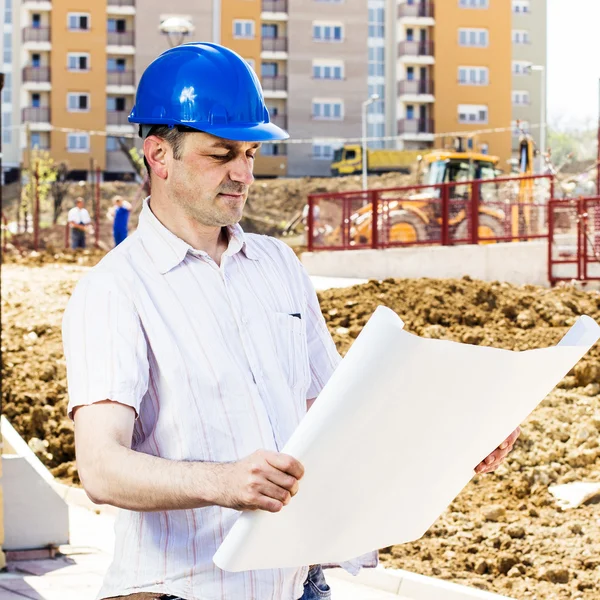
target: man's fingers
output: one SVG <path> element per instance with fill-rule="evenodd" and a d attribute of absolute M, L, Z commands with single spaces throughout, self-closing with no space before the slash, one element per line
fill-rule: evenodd
<path fill-rule="evenodd" d="M 298 481 L 295 477 L 286 474 L 272 467 L 266 474 L 266 479 L 277 486 L 290 492 L 291 496 L 293 496 L 297 493 L 299 485 Z"/>
<path fill-rule="evenodd" d="M 288 504 L 291 498 L 291 495 L 289 491 L 278 486 L 268 481 L 265 481 L 258 490 L 260 494 L 267 497 L 278 501 L 284 505 Z"/>
<path fill-rule="evenodd" d="M 276 469 L 293 477 L 298 480 L 301 479 L 304 474 L 304 467 L 299 461 L 292 457 L 285 454 L 269 453 L 266 457 L 267 462 Z"/>
<path fill-rule="evenodd" d="M 520 427 L 517 427 L 517 429 L 511 433 L 509 437 L 499 446 L 499 449 L 503 450 L 509 447 L 509 446 L 512 447 L 521 433 L 521 431 Z"/>

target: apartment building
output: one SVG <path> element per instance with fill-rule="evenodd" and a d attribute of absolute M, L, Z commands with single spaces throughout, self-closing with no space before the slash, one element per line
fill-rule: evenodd
<path fill-rule="evenodd" d="M 530 132 L 539 148 L 541 127 L 529 128 L 533 124 L 540 125 L 546 122 L 546 107 L 542 105 L 542 89 L 546 85 L 547 53 L 547 0 L 512 0 L 512 40 L 513 44 L 512 87 L 513 119 L 515 123 L 520 122 L 520 129 Z M 513 151 L 518 148 L 519 130 L 515 127 L 512 138 Z M 532 65 L 537 68 L 532 70 Z"/>

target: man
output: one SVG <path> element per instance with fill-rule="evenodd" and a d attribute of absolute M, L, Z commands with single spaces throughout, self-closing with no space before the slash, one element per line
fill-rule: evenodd
<path fill-rule="evenodd" d="M 77 462 L 82 484 L 93 501 L 119 507 L 114 558 L 99 597 L 170 598 L 189 600 L 308 600 L 331 597 L 320 566 L 232 573 L 219 570 L 211 559 L 242 510 L 281 511 L 297 493 L 304 466 L 280 451 L 340 361 L 320 311 L 314 288 L 291 249 L 271 237 L 244 234 L 238 224 L 252 181 L 253 160 L 261 141 L 286 139 L 288 135 L 270 122 L 256 75 L 241 57 L 220 45 L 200 43 L 180 46 L 164 53 L 142 74 L 130 120 L 140 124 L 145 160 L 151 177 L 152 197 L 145 200 L 137 231 L 104 258 L 77 286 L 64 317 L 63 334 L 69 381 L 69 413 L 75 420 Z M 371 554 L 345 565 L 351 571 L 376 562 Z M 506 449 L 492 456 L 486 469 L 496 466 L 515 440 L 510 438 Z"/>
<path fill-rule="evenodd" d="M 68 216 L 68 221 L 71 232 L 71 248 L 76 249 L 80 248 L 84 249 L 86 246 L 86 234 L 87 226 L 91 223 L 91 219 L 87 209 L 84 208 L 84 200 L 81 196 L 76 199 L 76 206 L 70 209 Z"/>
<path fill-rule="evenodd" d="M 113 204 L 108 214 L 108 218 L 113 222 L 113 235 L 115 247 L 125 240 L 128 234 L 128 222 L 131 209 L 131 204 L 123 199 L 122 197 L 117 195 L 113 197 L 112 202 Z"/>

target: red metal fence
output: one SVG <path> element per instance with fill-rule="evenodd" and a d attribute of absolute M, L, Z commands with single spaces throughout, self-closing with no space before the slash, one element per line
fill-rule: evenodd
<path fill-rule="evenodd" d="M 585 281 L 600 280 L 600 196 L 583 198 L 552 200 L 549 205 L 548 279 L 552 285 L 560 281 L 570 281 L 574 280 Z"/>
<path fill-rule="evenodd" d="M 414 245 L 444 245 L 490 243 L 548 238 L 548 206 L 554 191 L 554 180 L 549 174 L 544 176 L 514 177 L 472 181 L 337 193 L 313 194 L 308 196 L 307 233 L 307 244 L 309 251 L 322 250 L 345 250 L 370 248 L 374 249 Z"/>

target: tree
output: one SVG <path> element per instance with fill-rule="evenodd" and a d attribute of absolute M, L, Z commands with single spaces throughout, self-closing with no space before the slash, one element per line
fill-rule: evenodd
<path fill-rule="evenodd" d="M 57 174 L 57 170 L 54 161 L 48 151 L 37 149 L 31 150 L 29 164 L 24 171 L 24 178 L 26 182 L 22 188 L 21 201 L 21 208 L 26 216 L 29 211 L 29 205 L 33 208 L 36 196 L 36 183 L 40 207 L 40 211 L 50 211 L 50 203 L 49 196 L 52 184 L 56 180 Z"/>
<path fill-rule="evenodd" d="M 53 224 L 56 224 L 62 209 L 62 204 L 64 199 L 67 194 L 69 188 L 69 184 L 67 177 L 69 171 L 67 163 L 61 162 L 56 166 L 56 179 L 51 184 L 51 193 L 53 200 Z"/>

